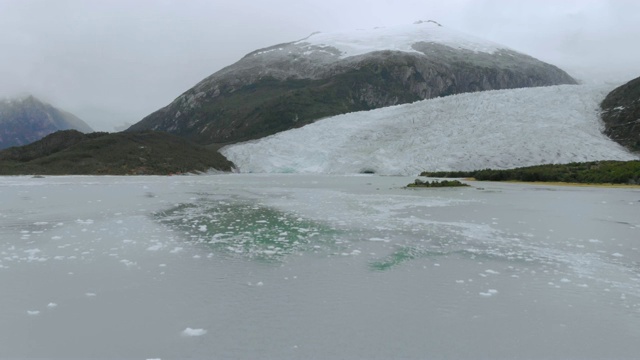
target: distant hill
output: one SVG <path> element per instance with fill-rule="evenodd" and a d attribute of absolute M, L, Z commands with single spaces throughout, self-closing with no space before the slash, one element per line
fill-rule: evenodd
<path fill-rule="evenodd" d="M 640 77 L 639 77 L 617 88 L 607 95 L 601 104 L 602 112 L 602 118 L 605 124 L 605 134 L 615 141 L 621 144 L 630 150 L 636 152 L 640 152 Z"/>
<path fill-rule="evenodd" d="M 224 171 L 230 171 L 234 165 L 216 151 L 192 143 L 182 138 L 159 132 L 127 133 L 97 133 L 83 134 L 75 130 L 66 130 L 51 134 L 40 140 L 26 146 L 14 147 L 0 151 L 0 175 L 18 175 L 33 174 L 56 175 L 163 175 L 184 173 L 203 172 L 213 169 Z"/>
<path fill-rule="evenodd" d="M 88 133 L 93 131 L 86 123 L 74 115 L 56 108 L 39 100 L 31 95 L 20 99 L 0 100 L 0 149 L 28 144 L 38 140 L 54 132 L 61 130 L 75 129 L 81 132 Z"/>
<path fill-rule="evenodd" d="M 131 127 L 129 131 L 152 130 L 163 131 L 182 136 L 202 144 L 229 143 L 258 138 L 305 125 L 326 117 L 357 111 L 368 110 L 442 96 L 477 91 L 566 84 L 575 84 L 575 80 L 558 68 L 498 44 L 448 29 L 433 21 L 428 21 L 402 26 L 355 31 L 348 33 L 317 33 L 298 41 L 276 45 L 251 52 L 239 61 L 209 76 L 165 107 L 151 114 Z"/>

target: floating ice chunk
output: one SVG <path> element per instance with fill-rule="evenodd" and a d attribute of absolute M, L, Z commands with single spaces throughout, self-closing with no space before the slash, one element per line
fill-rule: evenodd
<path fill-rule="evenodd" d="M 610 255 L 613 255 L 611 256 L 617 257 L 621 257 L 625 256 L 619 253 L 614 253 Z"/>
<path fill-rule="evenodd" d="M 184 337 L 195 337 L 202 336 L 206 334 L 207 334 L 207 330 L 203 329 L 197 329 L 189 328 L 189 327 L 182 331 L 181 335 Z"/>
<path fill-rule="evenodd" d="M 39 226 L 49 225 L 48 224 L 48 222 L 35 222 L 34 225 Z"/>
<path fill-rule="evenodd" d="M 491 269 L 488 269 L 484 271 L 489 274 L 493 274 L 495 275 L 500 274 L 500 273 L 496 271 Z"/>
<path fill-rule="evenodd" d="M 376 242 L 383 242 L 387 243 L 391 241 L 387 239 L 372 237 L 374 238 L 370 238 L 369 241 Z"/>
<path fill-rule="evenodd" d="M 135 266 L 137 265 L 137 262 L 132 261 L 125 259 L 123 259 L 119 261 L 124 264 L 124 265 L 128 267 Z"/>
<path fill-rule="evenodd" d="M 55 308 L 59 305 L 56 303 L 50 302 L 47 306 L 47 308 L 53 309 L 51 308 Z"/>
<path fill-rule="evenodd" d="M 202 225 L 200 226 L 199 227 L 199 231 L 202 232 L 206 232 L 207 230 L 207 225 Z"/>
<path fill-rule="evenodd" d="M 89 293 L 85 293 L 85 296 L 88 297 L 95 297 L 98 295 L 95 293 L 87 292 Z"/>
<path fill-rule="evenodd" d="M 480 292 L 479 294 L 484 297 L 490 297 L 498 293 L 498 291 L 494 289 L 490 289 L 486 292 Z"/>
<path fill-rule="evenodd" d="M 32 257 L 36 256 L 34 255 L 41 252 L 41 250 L 36 248 L 34 249 L 32 249 L 24 250 L 25 254 L 26 253 L 31 257 Z"/>
<path fill-rule="evenodd" d="M 569 283 L 572 281 L 566 278 L 562 278 L 560 281 L 560 282 L 565 283 Z"/>
<path fill-rule="evenodd" d="M 40 314 L 40 311 L 36 310 L 28 310 L 27 313 L 29 316 L 36 316 Z"/>
<path fill-rule="evenodd" d="M 53 240 L 61 240 L 62 238 L 62 236 L 54 236 L 50 238 Z"/>
<path fill-rule="evenodd" d="M 76 223 L 80 224 L 89 225 L 94 223 L 94 220 L 90 219 L 85 220 L 79 219 L 78 220 L 77 218 Z"/>
<path fill-rule="evenodd" d="M 175 247 L 174 249 L 169 252 L 173 254 L 183 251 L 182 250 L 184 249 L 181 247 Z"/>
<path fill-rule="evenodd" d="M 463 280 L 456 280 L 456 283 L 459 284 L 463 284 L 466 282 Z"/>
<path fill-rule="evenodd" d="M 257 283 L 256 286 L 260 287 L 264 285 L 263 282 L 261 282 L 261 281 Z"/>
<path fill-rule="evenodd" d="M 158 244 L 153 245 L 147 248 L 147 251 L 158 251 L 164 247 L 163 244 L 158 243 Z"/>

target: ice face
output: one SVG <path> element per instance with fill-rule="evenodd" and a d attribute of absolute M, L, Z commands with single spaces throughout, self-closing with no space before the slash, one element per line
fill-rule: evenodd
<path fill-rule="evenodd" d="M 404 175 L 417 174 L 423 171 L 471 170 L 489 168 L 509 168 L 552 163 L 564 163 L 601 160 L 633 160 L 638 158 L 601 133 L 601 123 L 598 113 L 599 103 L 610 88 L 599 86 L 564 86 L 494 91 L 457 95 L 388 108 L 348 114 L 325 119 L 298 129 L 290 130 L 256 141 L 229 146 L 222 149 L 222 153 L 237 165 L 240 171 L 250 173 L 314 173 L 351 174 L 366 172 L 391 175 Z"/>

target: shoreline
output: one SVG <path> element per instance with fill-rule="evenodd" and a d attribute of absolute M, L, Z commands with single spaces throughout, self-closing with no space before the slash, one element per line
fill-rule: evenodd
<path fill-rule="evenodd" d="M 576 187 L 592 187 L 615 188 L 640 189 L 640 185 L 636 184 L 623 184 L 601 183 L 580 183 L 558 182 L 546 182 L 540 181 L 536 182 L 515 180 L 499 181 L 494 181 L 478 180 L 474 178 L 463 178 L 464 181 L 472 181 L 482 183 L 509 183 L 516 184 L 539 185 L 555 186 Z"/>

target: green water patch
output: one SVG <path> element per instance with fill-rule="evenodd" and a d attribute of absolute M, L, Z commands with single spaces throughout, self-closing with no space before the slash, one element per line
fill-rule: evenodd
<path fill-rule="evenodd" d="M 390 253 L 382 257 L 373 260 L 369 262 L 370 269 L 376 271 L 386 271 L 392 269 L 409 262 L 420 259 L 440 259 L 452 257 L 474 261 L 483 261 L 506 262 L 520 264 L 542 264 L 546 263 L 545 258 L 538 255 L 532 254 L 530 250 L 511 245 L 505 244 L 498 246 L 494 244 L 485 244 L 481 242 L 473 244 L 469 244 L 464 238 L 459 238 L 450 233 L 448 237 L 439 238 L 436 236 L 429 241 L 425 241 L 421 243 L 414 243 L 396 244 Z"/>
<path fill-rule="evenodd" d="M 405 263 L 420 258 L 438 257 L 441 256 L 448 255 L 448 252 L 444 251 L 429 249 L 422 246 L 406 245 L 398 245 L 395 251 L 394 251 L 388 255 L 369 263 L 369 267 L 373 270 L 378 271 L 386 271 Z"/>
<path fill-rule="evenodd" d="M 338 231 L 326 225 L 266 206 L 247 201 L 201 200 L 195 203 L 180 204 L 170 209 L 156 213 L 154 216 L 157 221 L 181 233 L 191 241 L 205 244 L 217 253 L 240 256 L 254 259 L 278 261 L 293 253 L 306 252 L 319 252 L 335 246 Z"/>

